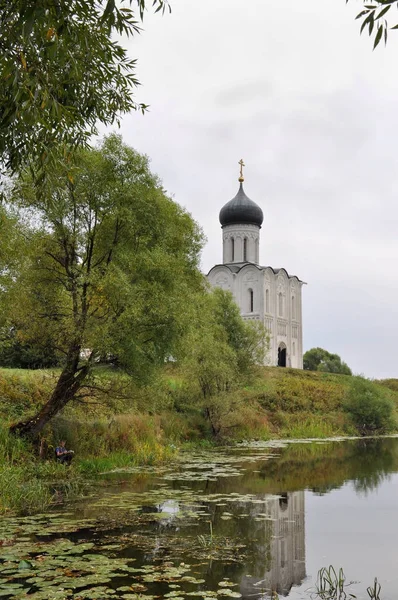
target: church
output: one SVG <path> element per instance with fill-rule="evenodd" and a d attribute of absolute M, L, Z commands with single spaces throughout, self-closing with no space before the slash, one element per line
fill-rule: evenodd
<path fill-rule="evenodd" d="M 302 317 L 302 287 L 305 283 L 296 276 L 289 274 L 286 269 L 259 265 L 260 232 L 263 222 L 263 211 L 257 204 L 247 197 L 243 188 L 243 159 L 240 163 L 239 189 L 237 195 L 222 207 L 219 216 L 222 230 L 223 262 L 212 267 L 207 276 L 210 284 L 230 291 L 240 309 L 242 317 L 246 320 L 257 320 L 263 322 L 270 336 L 270 346 L 265 364 L 272 366 L 303 368 Z"/>

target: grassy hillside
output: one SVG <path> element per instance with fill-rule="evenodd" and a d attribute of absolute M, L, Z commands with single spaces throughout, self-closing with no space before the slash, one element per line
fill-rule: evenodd
<path fill-rule="evenodd" d="M 169 365 L 160 378 L 145 388 L 137 388 L 122 374 L 110 369 L 98 368 L 92 387 L 85 390 L 86 396 L 65 409 L 46 433 L 51 445 L 62 435 L 83 455 L 89 455 L 93 437 L 104 454 L 122 449 L 137 451 L 137 441 L 149 439 L 176 444 L 212 438 L 211 424 L 204 417 L 204 404 L 190 392 L 178 370 Z M 348 376 L 270 367 L 260 368 L 247 385 L 229 395 L 214 400 L 211 406 L 213 417 L 219 427 L 219 439 L 240 439 L 282 437 L 322 437 L 357 433 L 342 405 L 354 378 Z M 57 375 L 56 371 L 28 371 L 13 369 L 0 369 L 0 420 L 6 425 L 35 412 L 50 394 Z M 398 380 L 390 380 L 369 382 L 370 387 L 385 393 L 393 402 L 398 412 Z"/>

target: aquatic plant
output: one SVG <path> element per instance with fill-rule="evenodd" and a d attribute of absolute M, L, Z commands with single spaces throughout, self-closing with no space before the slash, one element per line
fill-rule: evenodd
<path fill-rule="evenodd" d="M 354 582 L 347 583 L 343 569 L 341 567 L 337 572 L 331 564 L 328 568 L 324 567 L 318 571 L 317 581 L 315 591 L 313 591 L 311 595 L 322 599 L 323 600 L 345 600 L 348 598 L 356 598 L 357 596 L 346 591 L 346 588 L 353 584 Z M 367 594 L 371 600 L 381 600 L 380 596 L 381 586 L 375 577 L 373 586 L 369 586 L 367 589 Z"/>
<path fill-rule="evenodd" d="M 371 600 L 381 600 L 380 595 L 381 590 L 381 586 L 378 582 L 377 577 L 376 579 L 375 577 L 373 586 L 369 586 L 367 589 L 367 592 Z"/>
<path fill-rule="evenodd" d="M 346 579 L 342 568 L 341 567 L 337 573 L 332 565 L 327 568 L 325 567 L 319 570 L 316 585 L 316 595 L 320 597 L 323 600 L 344 600 L 347 596 L 345 591 Z"/>

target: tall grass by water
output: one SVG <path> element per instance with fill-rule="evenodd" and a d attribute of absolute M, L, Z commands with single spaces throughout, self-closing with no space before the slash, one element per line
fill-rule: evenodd
<path fill-rule="evenodd" d="M 28 514 L 45 511 L 53 504 L 63 498 L 76 492 L 81 484 L 81 478 L 72 470 L 66 478 L 65 466 L 58 464 L 54 461 L 40 461 L 33 446 L 26 441 L 11 435 L 4 426 L 0 426 L 0 514 L 5 514 L 11 512 L 16 512 L 20 514 Z"/>

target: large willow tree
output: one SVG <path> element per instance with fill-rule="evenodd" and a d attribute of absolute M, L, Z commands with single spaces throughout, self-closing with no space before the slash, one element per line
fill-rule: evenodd
<path fill-rule="evenodd" d="M 203 287 L 203 280 L 198 268 L 198 257 L 202 242 L 201 232 L 190 216 L 165 194 L 159 181 L 149 170 L 147 158 L 124 145 L 118 136 L 110 136 L 96 149 L 79 153 L 75 168 L 55 172 L 38 200 L 27 177 L 17 181 L 10 195 L 10 205 L 17 208 L 18 217 L 24 228 L 24 256 L 17 274 L 1 289 L 10 313 L 8 317 L 21 331 L 25 340 L 52 344 L 62 359 L 62 369 L 52 395 L 37 414 L 13 426 L 12 431 L 25 436 L 36 436 L 51 418 L 71 401 L 86 382 L 97 360 L 104 356 L 117 356 L 120 363 L 134 376 L 141 377 L 169 356 L 183 332 L 187 299 Z"/>
<path fill-rule="evenodd" d="M 43 178 L 52 164 L 73 149 L 88 142 L 98 123 L 110 124 L 118 120 L 120 116 L 135 109 L 145 109 L 145 105 L 136 102 L 133 93 L 138 83 L 136 72 L 136 60 L 128 55 L 125 47 L 119 40 L 122 35 L 131 36 L 139 32 L 146 5 L 144 0 L 7 0 L 0 1 L 0 164 L 15 172 L 29 162 L 36 180 Z M 149 4 L 155 11 L 164 10 L 168 0 L 152 0 Z"/>

